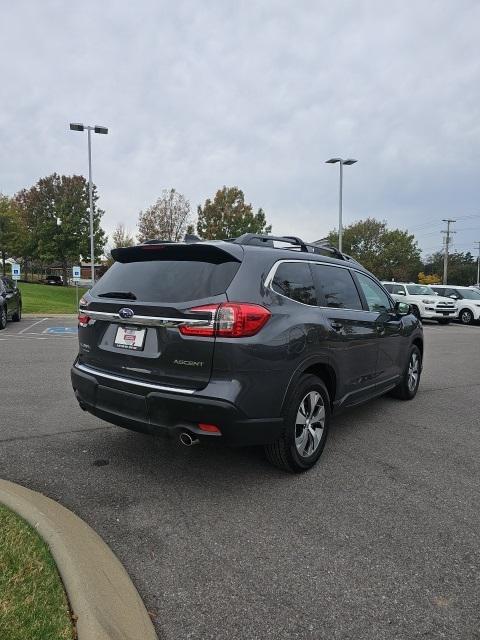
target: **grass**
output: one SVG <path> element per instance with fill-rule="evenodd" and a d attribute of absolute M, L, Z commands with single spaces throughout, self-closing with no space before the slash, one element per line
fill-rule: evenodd
<path fill-rule="evenodd" d="M 75 287 L 59 286 L 51 286 L 42 284 L 26 283 L 19 282 L 19 287 L 22 294 L 22 307 L 23 313 L 61 313 L 72 314 L 77 312 Z M 78 287 L 78 295 L 79 299 L 86 290 L 84 287 Z"/>
<path fill-rule="evenodd" d="M 0 504 L 0 639 L 8 640 L 72 640 L 75 636 L 66 595 L 55 564 L 46 544 L 26 522 L 4 506 Z"/>

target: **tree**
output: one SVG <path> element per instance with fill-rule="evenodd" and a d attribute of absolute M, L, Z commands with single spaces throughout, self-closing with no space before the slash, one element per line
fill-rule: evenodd
<path fill-rule="evenodd" d="M 129 247 L 134 246 L 135 242 L 134 236 L 130 235 L 123 224 L 118 224 L 115 229 L 112 235 L 111 241 L 109 245 L 107 253 L 110 254 L 112 249 L 120 247 Z M 111 255 L 108 255 L 107 260 L 108 267 L 112 265 L 114 261 Z"/>
<path fill-rule="evenodd" d="M 132 247 L 135 243 L 134 237 L 128 233 L 123 224 L 118 224 L 114 231 L 112 235 L 112 248 L 125 247 Z"/>
<path fill-rule="evenodd" d="M 385 221 L 380 221 L 373 218 L 367 218 L 344 228 L 343 235 L 343 251 L 357 260 L 380 279 L 391 280 L 412 280 L 416 277 L 421 267 L 420 257 L 421 253 L 414 236 L 405 231 L 397 229 L 389 230 Z M 328 242 L 337 247 L 337 230 L 332 230 L 328 236 Z"/>
<path fill-rule="evenodd" d="M 207 199 L 203 207 L 198 206 L 198 213 L 197 232 L 204 239 L 223 239 L 237 237 L 245 233 L 271 233 L 271 225 L 267 225 L 264 211 L 260 208 L 255 214 L 251 204 L 246 204 L 243 191 L 236 187 L 224 187 L 217 191 L 214 200 Z"/>
<path fill-rule="evenodd" d="M 21 232 L 21 228 L 18 213 L 13 200 L 6 195 L 0 194 L 0 256 L 2 264 L 2 273 L 6 276 L 6 258 L 16 255 L 19 244 L 19 237 Z"/>
<path fill-rule="evenodd" d="M 441 284 L 442 282 L 442 278 L 441 276 L 437 274 L 433 274 L 427 275 L 423 272 L 419 272 L 418 277 L 418 283 L 421 284 L 430 285 Z"/>
<path fill-rule="evenodd" d="M 162 194 L 153 205 L 144 211 L 140 211 L 138 225 L 138 238 L 140 242 L 153 239 L 159 239 L 173 241 L 183 240 L 187 227 L 190 222 L 190 204 L 184 196 L 173 189 L 163 191 Z"/>
<path fill-rule="evenodd" d="M 477 274 L 476 267 L 476 258 L 468 251 L 466 252 L 454 252 L 449 255 L 448 264 L 448 283 L 458 285 L 470 285 L 475 283 Z M 424 270 L 427 275 L 434 273 L 443 273 L 443 269 L 444 251 L 438 251 L 428 257 L 424 266 Z"/>
<path fill-rule="evenodd" d="M 68 268 L 79 260 L 80 256 L 86 259 L 90 258 L 90 236 L 88 184 L 83 176 L 61 176 L 55 173 L 38 181 L 36 185 L 17 194 L 15 200 L 24 226 L 27 232 L 23 246 L 24 258 L 31 260 L 36 259 L 45 262 L 59 262 L 63 270 L 64 281 L 67 282 Z M 94 211 L 93 215 L 94 249 L 96 257 L 102 253 L 106 240 L 105 234 L 100 225 L 104 212 L 95 206 L 98 196 L 94 185 L 93 192 Z"/>

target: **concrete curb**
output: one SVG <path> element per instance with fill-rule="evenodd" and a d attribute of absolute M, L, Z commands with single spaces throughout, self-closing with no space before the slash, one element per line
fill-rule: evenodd
<path fill-rule="evenodd" d="M 150 618 L 139 595 L 122 565 L 113 553 L 98 535 L 81 519 L 63 506 L 41 494 L 5 480 L 0 480 L 0 501 L 18 514 L 34 527 L 49 546 L 64 584 L 77 625 L 78 640 L 158 640 Z"/>

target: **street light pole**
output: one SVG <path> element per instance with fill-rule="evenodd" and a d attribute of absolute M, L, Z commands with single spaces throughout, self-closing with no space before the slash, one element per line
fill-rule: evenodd
<path fill-rule="evenodd" d="M 345 160 L 341 158 L 331 158 L 325 162 L 332 164 L 338 163 L 340 168 L 339 181 L 339 218 L 338 241 L 338 248 L 340 252 L 342 252 L 343 230 L 343 166 L 355 164 L 358 161 L 350 158 Z"/>
<path fill-rule="evenodd" d="M 91 270 L 91 276 L 92 286 L 94 285 L 95 279 L 94 243 L 94 229 L 93 206 L 93 193 L 92 172 L 91 149 L 91 127 L 87 126 L 88 136 L 88 159 L 89 181 L 89 213 L 90 235 Z"/>
<path fill-rule="evenodd" d="M 95 281 L 95 268 L 94 245 L 94 222 L 93 199 L 92 161 L 91 154 L 91 132 L 93 131 L 99 134 L 108 134 L 108 128 L 96 125 L 95 126 L 85 125 L 78 123 L 70 123 L 70 130 L 77 131 L 82 131 L 87 130 L 88 144 L 88 160 L 89 182 L 89 216 L 90 238 L 91 268 L 91 275 L 92 287 Z"/>

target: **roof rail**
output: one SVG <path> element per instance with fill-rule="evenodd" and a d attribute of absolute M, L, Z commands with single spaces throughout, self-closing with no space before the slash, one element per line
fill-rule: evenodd
<path fill-rule="evenodd" d="M 348 256 L 342 253 L 336 248 L 326 244 L 319 245 L 307 243 L 295 236 L 274 236 L 266 234 L 260 234 L 246 233 L 236 238 L 227 240 L 231 242 L 244 245 L 257 245 L 271 248 L 275 248 L 274 241 L 286 243 L 292 245 L 284 249 L 295 250 L 323 255 L 330 255 L 338 259 L 347 260 L 354 260 Z"/>

